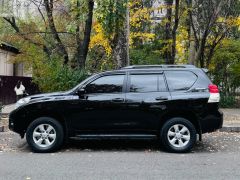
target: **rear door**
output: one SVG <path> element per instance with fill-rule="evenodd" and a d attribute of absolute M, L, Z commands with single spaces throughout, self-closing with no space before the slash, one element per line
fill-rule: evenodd
<path fill-rule="evenodd" d="M 128 115 L 127 117 L 131 123 L 129 126 L 133 132 L 140 133 L 153 133 L 153 131 L 157 130 L 159 121 L 159 115 L 166 110 L 166 105 L 171 99 L 170 93 L 168 91 L 165 80 L 163 72 L 153 72 L 149 73 L 143 72 L 131 72 L 128 74 L 128 78 L 126 98 L 126 103 Z"/>

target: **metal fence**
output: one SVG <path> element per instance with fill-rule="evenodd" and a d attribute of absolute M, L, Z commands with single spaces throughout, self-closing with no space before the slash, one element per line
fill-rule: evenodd
<path fill-rule="evenodd" d="M 9 76 L 0 76 L 0 101 L 3 105 L 15 103 L 16 101 L 16 94 L 14 90 L 15 87 L 18 81 L 21 81 L 22 83 L 25 87 L 26 92 L 30 95 L 34 94 L 39 93 L 39 91 L 37 85 L 32 82 L 32 78 L 28 77 Z"/>

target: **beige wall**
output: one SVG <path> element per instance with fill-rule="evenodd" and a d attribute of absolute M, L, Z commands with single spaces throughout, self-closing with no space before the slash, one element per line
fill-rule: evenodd
<path fill-rule="evenodd" d="M 14 67 L 13 64 L 9 62 L 12 57 L 14 57 L 14 54 L 10 52 L 0 49 L 0 75 L 13 76 L 14 74 L 13 75 L 14 71 L 13 72 Z"/>
<path fill-rule="evenodd" d="M 30 71 L 32 70 L 28 71 L 26 71 L 23 63 L 18 63 L 20 64 L 15 64 L 15 76 L 21 76 L 28 77 L 32 77 L 32 75 Z"/>
<path fill-rule="evenodd" d="M 11 52 L 4 50 L 0 49 L 0 75 L 7 76 L 17 76 L 32 77 L 31 72 L 25 72 L 24 68 L 24 64 L 21 64 L 23 63 L 13 65 L 10 61 L 14 58 L 15 54 Z"/>

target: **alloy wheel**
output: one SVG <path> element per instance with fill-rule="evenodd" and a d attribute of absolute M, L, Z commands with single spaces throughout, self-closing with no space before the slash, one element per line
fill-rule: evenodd
<path fill-rule="evenodd" d="M 169 143 L 173 146 L 177 148 L 181 148 L 186 146 L 189 143 L 190 139 L 190 133 L 189 129 L 185 126 L 181 124 L 176 124 L 172 126 L 171 126 L 168 131 L 167 135 Z"/>
<path fill-rule="evenodd" d="M 56 138 L 56 131 L 53 126 L 52 126 L 49 124 L 42 124 L 38 125 L 34 130 L 33 133 L 33 137 L 34 143 L 38 146 L 42 148 L 48 148 L 50 146 L 55 142 Z"/>

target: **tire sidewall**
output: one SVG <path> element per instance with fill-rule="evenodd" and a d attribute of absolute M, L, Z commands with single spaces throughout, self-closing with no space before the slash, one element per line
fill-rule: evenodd
<path fill-rule="evenodd" d="M 62 125 L 59 122 L 52 118 L 46 117 L 40 117 L 33 121 L 29 126 L 26 133 L 26 139 L 29 145 L 34 152 L 52 152 L 56 150 L 62 145 L 64 137 L 64 133 Z M 33 137 L 33 132 L 36 127 L 40 125 L 41 124 L 48 124 L 52 126 L 55 129 L 56 133 L 56 137 L 55 142 L 51 145 L 47 147 L 40 147 L 34 142 Z"/>
<path fill-rule="evenodd" d="M 196 130 L 194 126 L 191 122 L 186 119 L 182 118 L 173 118 L 169 120 L 163 125 L 163 126 L 161 130 L 160 136 L 162 144 L 163 144 L 166 149 L 170 152 L 176 152 L 178 153 L 189 152 L 192 148 L 196 141 Z M 187 127 L 190 133 L 190 139 L 187 145 L 183 147 L 175 147 L 169 142 L 168 137 L 168 131 L 174 124 L 179 124 L 183 125 Z"/>

